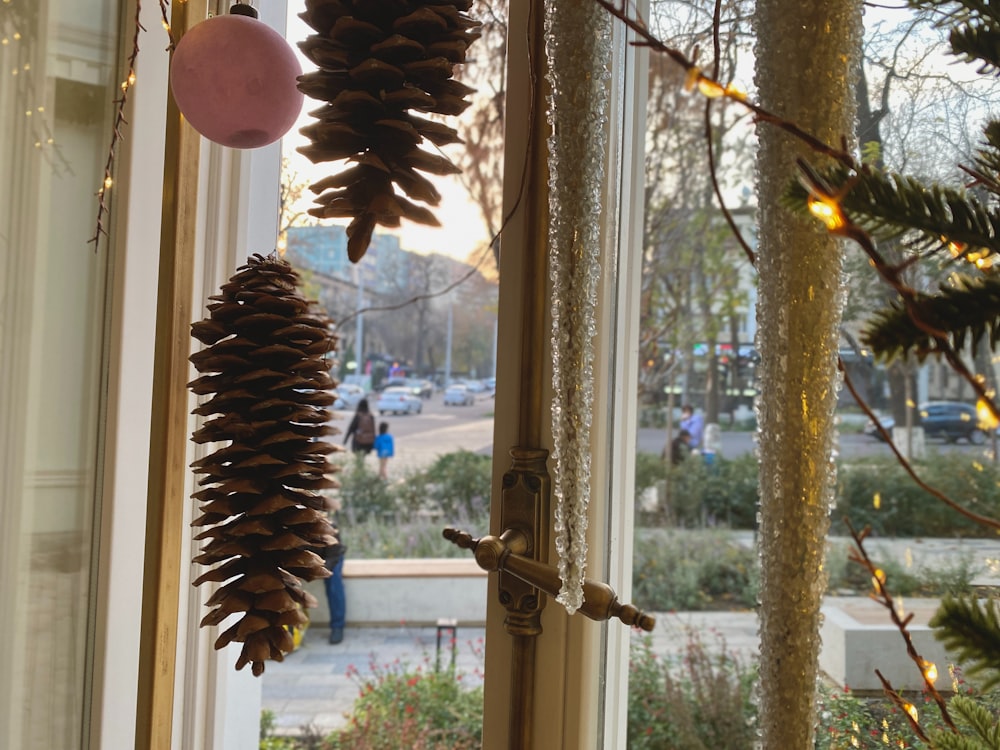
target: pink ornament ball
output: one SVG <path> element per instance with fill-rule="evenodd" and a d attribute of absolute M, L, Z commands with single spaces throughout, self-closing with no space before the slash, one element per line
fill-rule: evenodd
<path fill-rule="evenodd" d="M 182 37 L 173 54 L 170 71 L 170 86 L 180 111 L 198 132 L 212 141 L 232 148 L 247 149 L 261 147 L 276 141 L 293 126 L 302 108 L 303 96 L 297 89 L 297 78 L 302 71 L 294 52 L 282 36 L 261 21 L 242 15 L 219 15 L 196 25 Z"/>

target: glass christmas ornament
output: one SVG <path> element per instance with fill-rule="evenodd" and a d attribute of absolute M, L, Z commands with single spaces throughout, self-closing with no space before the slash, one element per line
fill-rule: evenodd
<path fill-rule="evenodd" d="M 171 63 L 170 86 L 180 111 L 197 131 L 214 142 L 234 148 L 246 149 L 264 146 L 277 140 L 292 127 L 302 108 L 303 96 L 297 89 L 297 78 L 302 71 L 294 52 L 282 36 L 256 18 L 256 12 L 249 5 L 235 4 L 228 15 L 216 16 L 196 25 L 182 37 L 175 50 Z"/>

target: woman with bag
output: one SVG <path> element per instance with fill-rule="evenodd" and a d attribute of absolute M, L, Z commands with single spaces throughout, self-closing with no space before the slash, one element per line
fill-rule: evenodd
<path fill-rule="evenodd" d="M 353 437 L 351 449 L 355 454 L 366 455 L 373 449 L 376 437 L 376 430 L 374 417 L 370 411 L 367 398 L 363 398 L 358 402 L 355 414 L 344 437 L 345 446 L 349 439 Z"/>

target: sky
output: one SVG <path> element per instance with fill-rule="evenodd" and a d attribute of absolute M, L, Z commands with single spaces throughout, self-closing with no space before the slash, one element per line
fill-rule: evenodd
<path fill-rule="evenodd" d="M 391 230 L 380 226 L 377 230 L 399 235 L 404 249 L 424 254 L 439 253 L 464 261 L 485 247 L 489 241 L 478 207 L 468 199 L 468 194 L 457 179 L 439 178 L 427 174 L 433 180 L 442 196 L 441 204 L 432 210 L 441 223 L 442 227 L 428 227 L 404 220 L 399 230 Z M 302 113 L 295 127 L 282 139 L 282 152 L 289 160 L 289 166 L 304 180 L 312 182 L 339 171 L 343 166 L 335 161 L 315 165 L 295 151 L 296 147 L 307 144 L 308 140 L 299 134 L 299 129 L 313 121 L 307 113 L 322 106 L 322 102 L 306 97 Z M 297 51 L 296 42 L 307 37 L 312 30 L 296 15 L 301 6 L 291 2 L 289 9 L 286 37 L 296 51 L 304 71 L 314 70 L 315 66 Z M 346 225 L 348 221 L 323 220 L 323 224 L 342 223 Z M 455 128 L 457 118 L 449 118 L 449 124 Z M 461 145 L 453 145 L 452 152 Z"/>

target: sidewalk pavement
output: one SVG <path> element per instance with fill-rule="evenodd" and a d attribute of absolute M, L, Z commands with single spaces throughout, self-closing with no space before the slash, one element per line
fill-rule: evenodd
<path fill-rule="evenodd" d="M 390 460 L 390 476 L 395 477 L 403 476 L 410 470 L 422 469 L 431 465 L 439 456 L 463 450 L 478 453 L 491 454 L 493 441 L 493 419 L 489 416 L 463 423 L 446 427 L 437 427 L 408 435 L 405 439 L 396 439 L 396 456 Z"/>

